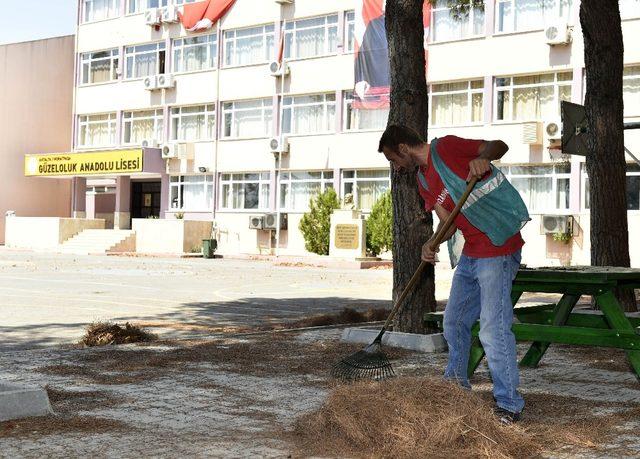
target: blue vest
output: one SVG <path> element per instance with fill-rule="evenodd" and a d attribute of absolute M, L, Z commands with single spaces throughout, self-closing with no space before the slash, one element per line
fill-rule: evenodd
<path fill-rule="evenodd" d="M 520 231 L 530 219 L 526 206 L 517 190 L 512 186 L 500 170 L 491 164 L 491 173 L 489 177 L 477 183 L 461 210 L 462 214 L 468 219 L 470 223 L 484 233 L 495 246 L 501 246 L 510 238 Z M 459 201 L 467 186 L 466 181 L 460 177 L 447 166 L 437 152 L 437 139 L 433 139 L 430 150 L 434 167 L 455 203 Z M 423 181 L 424 177 L 419 173 L 419 181 Z"/>

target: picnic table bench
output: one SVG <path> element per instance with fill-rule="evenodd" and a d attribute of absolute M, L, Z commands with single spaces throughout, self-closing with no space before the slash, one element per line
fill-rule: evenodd
<path fill-rule="evenodd" d="M 516 320 L 512 328 L 517 341 L 534 341 L 520 362 L 521 366 L 536 367 L 544 355 L 550 343 L 606 347 L 623 349 L 636 376 L 640 379 L 640 318 L 635 314 L 625 314 L 613 293 L 617 288 L 640 289 L 640 269 L 609 267 L 576 266 L 561 268 L 550 267 L 540 268 L 521 268 L 513 282 L 512 299 Z M 563 294 L 557 303 L 529 306 L 517 304 L 524 292 Z M 477 321 L 472 330 L 473 339 L 468 368 L 469 377 L 473 374 L 484 356 L 484 351 L 478 337 L 479 325 Z M 573 311 L 581 295 L 593 295 L 600 311 Z M 428 326 L 442 329 L 443 312 L 426 313 L 424 319 Z"/>

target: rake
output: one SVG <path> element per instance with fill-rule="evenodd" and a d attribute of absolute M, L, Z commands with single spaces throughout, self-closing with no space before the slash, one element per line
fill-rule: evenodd
<path fill-rule="evenodd" d="M 382 338 L 399 310 L 405 299 L 414 287 L 428 263 L 423 260 L 405 287 L 397 300 L 379 333 L 371 344 L 364 349 L 342 359 L 333 366 L 331 374 L 335 378 L 346 380 L 368 379 L 381 380 L 395 376 L 393 368 L 388 358 L 382 349 Z M 460 200 L 433 238 L 430 248 L 434 250 L 439 246 L 463 206 L 478 180 L 474 178 L 468 182 L 467 187 Z"/>

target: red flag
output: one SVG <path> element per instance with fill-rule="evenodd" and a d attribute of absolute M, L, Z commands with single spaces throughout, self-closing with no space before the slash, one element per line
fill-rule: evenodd
<path fill-rule="evenodd" d="M 184 11 L 179 14 L 179 18 L 186 30 L 191 31 L 197 31 L 209 29 L 233 6 L 236 0 L 205 0 L 184 5 Z"/>
<path fill-rule="evenodd" d="M 277 62 L 282 63 L 283 61 L 284 50 L 285 36 L 285 31 L 284 22 L 283 24 L 280 33 L 279 45 L 278 49 Z"/>

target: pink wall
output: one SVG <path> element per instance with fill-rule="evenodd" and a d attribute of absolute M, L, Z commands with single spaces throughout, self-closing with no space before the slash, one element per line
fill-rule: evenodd
<path fill-rule="evenodd" d="M 13 209 L 18 216 L 55 216 L 66 217 L 70 215 L 71 181 L 67 179 L 24 177 L 24 155 L 30 153 L 66 152 L 71 150 L 72 108 L 74 57 L 74 36 L 61 37 L 0 46 L 0 146 L 0 244 L 4 243 L 5 212 Z"/>

